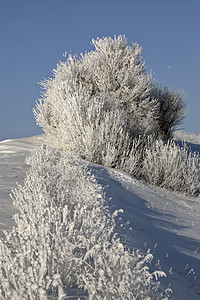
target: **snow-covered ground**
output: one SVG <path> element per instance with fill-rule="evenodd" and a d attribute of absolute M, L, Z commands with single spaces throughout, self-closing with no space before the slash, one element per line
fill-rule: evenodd
<path fill-rule="evenodd" d="M 129 223 L 126 230 L 122 229 L 119 225 L 118 230 L 124 243 L 145 252 L 150 248 L 154 258 L 153 264 L 162 269 L 168 277 L 161 280 L 162 284 L 167 288 L 169 286 L 174 291 L 169 299 L 184 300 L 182 299 L 193 300 L 200 299 L 200 197 L 188 197 L 145 184 L 122 172 L 89 163 L 88 167 L 96 177 L 97 181 L 105 187 L 107 199 L 113 198 L 108 202 L 111 210 L 122 208 L 124 212 L 121 216 L 123 223 Z M 12 140 L 0 141 L 0 233 L 3 237 L 3 230 L 10 230 L 14 225 L 12 215 L 16 212 L 12 205 L 12 201 L 9 196 L 11 189 L 15 187 L 17 182 L 22 183 L 25 173 L 27 167 L 24 161 L 26 156 L 37 146 L 41 143 L 37 137 L 35 138 L 27 138 Z M 128 230 L 131 226 L 133 230 Z"/>
<path fill-rule="evenodd" d="M 40 144 L 38 137 L 25 138 L 13 140 L 5 140 L 0 142 L 0 237 L 3 233 L 3 230 L 7 230 L 11 229 L 14 224 L 12 217 L 15 211 L 12 205 L 12 201 L 9 195 L 12 189 L 16 187 L 16 182 L 22 183 L 24 178 L 27 166 L 26 167 L 25 160 L 26 156 L 28 156 L 33 149 Z"/>

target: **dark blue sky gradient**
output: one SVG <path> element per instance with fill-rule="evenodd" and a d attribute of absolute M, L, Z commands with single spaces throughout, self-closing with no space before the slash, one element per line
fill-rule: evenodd
<path fill-rule="evenodd" d="M 1 103 L 0 118 L 0 139 L 15 138 L 34 135 L 42 132 L 35 123 L 32 111 L 36 99 L 40 97 L 40 87 L 38 83 L 44 78 L 51 77 L 52 70 L 60 60 L 64 60 L 63 53 L 66 52 L 76 54 L 92 49 L 90 42 L 92 38 L 122 34 L 127 36 L 129 43 L 137 41 L 143 48 L 143 56 L 146 61 L 147 69 L 152 71 L 158 82 L 172 89 L 183 89 L 187 97 L 188 111 L 183 127 L 185 131 L 190 132 L 200 133 L 200 101 L 199 97 L 200 77 L 200 0 L 121 0 L 31 0 L 0 0 L 0 99 Z"/>

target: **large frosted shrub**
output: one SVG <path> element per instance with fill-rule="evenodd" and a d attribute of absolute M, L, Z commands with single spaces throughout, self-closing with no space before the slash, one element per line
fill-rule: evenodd
<path fill-rule="evenodd" d="M 174 191 L 178 191 L 182 192 L 186 194 L 196 195 L 200 193 L 200 159 L 199 154 L 194 153 L 190 152 L 187 146 L 185 144 L 182 148 L 173 141 L 169 141 L 165 144 L 161 139 L 157 140 L 149 138 L 147 146 L 144 155 L 143 167 L 142 171 L 144 179 L 151 184 L 163 187 Z"/>
<path fill-rule="evenodd" d="M 91 40 L 95 50 L 76 57 L 69 56 L 66 62 L 60 62 L 54 72 L 54 77 L 42 82 L 43 96 L 38 101 L 34 111 L 37 122 L 44 130 L 44 137 L 47 144 L 68 152 L 80 158 L 110 167 L 115 167 L 132 174 L 138 178 L 142 178 L 153 184 L 158 184 L 174 190 L 182 191 L 186 193 L 194 193 L 194 190 L 198 190 L 198 178 L 194 174 L 198 173 L 198 166 L 195 159 L 191 154 L 187 155 L 185 150 L 178 150 L 170 141 L 176 128 L 182 121 L 184 116 L 185 106 L 182 93 L 178 91 L 171 91 L 167 88 L 163 88 L 156 83 L 146 71 L 145 63 L 142 57 L 142 49 L 136 42 L 129 46 L 125 37 L 121 35 L 113 38 L 107 37 L 101 39 Z M 170 157 L 167 163 L 165 172 L 167 173 L 171 163 L 170 150 L 177 155 L 177 171 L 172 172 L 170 176 L 165 179 L 150 178 L 154 171 L 163 173 L 164 156 Z M 159 147 L 150 148 L 147 142 L 149 135 L 157 138 Z M 151 164 L 150 155 L 152 155 L 152 161 L 156 160 L 156 168 Z M 170 177 L 171 184 L 166 180 Z M 188 169 L 183 171 L 184 166 Z M 172 180 L 172 173 L 175 178 Z"/>
<path fill-rule="evenodd" d="M 111 104 L 113 100 L 108 95 L 94 96 L 90 96 L 84 87 L 80 86 L 77 90 L 71 93 L 69 88 L 66 88 L 65 92 L 67 96 L 67 103 L 61 99 L 57 102 L 57 109 L 63 112 L 58 115 L 54 133 L 48 133 L 48 130 L 45 138 L 47 143 L 56 146 L 63 150 L 68 151 L 72 154 L 90 161 L 108 166 L 114 166 L 119 158 L 123 149 L 129 147 L 130 139 L 130 133 L 128 129 L 128 120 L 126 112 L 121 111 Z M 39 115 L 42 121 L 43 116 Z M 41 108 L 45 108 L 45 104 Z"/>
<path fill-rule="evenodd" d="M 162 294 L 158 292 L 158 286 L 153 280 L 153 276 L 165 275 L 161 272 L 150 273 L 147 266 L 148 262 L 153 258 L 149 252 L 145 257 L 136 252 L 131 252 L 123 246 L 115 232 L 115 218 L 118 212 L 110 214 L 103 195 L 102 187 L 97 184 L 94 178 L 75 161 L 67 156 L 47 147 L 43 147 L 36 150 L 35 154 L 27 160 L 30 166 L 23 186 L 19 185 L 13 193 L 14 206 L 19 209 L 19 214 L 15 215 L 16 226 L 10 233 L 6 233 L 6 239 L 0 241 L 0 299 L 30 300 L 65 299 L 74 293 L 77 297 L 85 291 L 90 299 L 162 299 Z"/>
<path fill-rule="evenodd" d="M 140 137 L 133 139 L 128 115 L 125 110 L 116 106 L 111 96 L 104 94 L 91 96 L 83 86 L 79 86 L 75 92 L 71 93 L 69 88 L 64 89 L 67 96 L 67 102 L 59 100 L 57 102 L 57 109 L 63 112 L 57 116 L 56 129 L 52 132 L 47 130 L 45 137 L 46 143 L 59 148 L 77 156 L 85 159 L 105 166 L 118 168 L 136 175 L 139 173 L 139 167 L 141 163 L 142 143 L 142 138 Z M 41 123 L 45 123 L 44 114 L 39 114 L 38 117 Z M 44 110 L 46 106 L 45 102 L 42 106 L 40 102 L 38 105 L 38 110 Z"/>
<path fill-rule="evenodd" d="M 151 74 L 147 73 L 145 63 L 142 57 L 142 49 L 136 42 L 129 46 L 125 37 L 120 35 L 113 38 L 108 37 L 91 41 L 95 49 L 78 57 L 69 56 L 66 62 L 60 62 L 53 73 L 53 78 L 42 81 L 43 93 L 42 98 L 38 100 L 34 111 L 37 122 L 43 129 L 47 143 L 61 149 L 69 150 L 80 157 L 109 166 L 115 166 L 123 160 L 121 153 L 129 152 L 136 139 L 153 134 L 160 135 L 165 139 L 171 137 L 174 129 L 181 121 L 184 110 L 183 98 L 179 93 L 167 91 L 159 88 L 151 78 Z"/>

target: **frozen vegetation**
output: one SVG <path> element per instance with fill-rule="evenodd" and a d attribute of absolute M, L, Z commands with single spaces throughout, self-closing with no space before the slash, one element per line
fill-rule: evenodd
<path fill-rule="evenodd" d="M 34 113 L 38 124 L 43 129 L 45 142 L 49 145 L 91 162 L 118 169 L 133 175 L 137 178 L 144 180 L 151 184 L 187 194 L 196 195 L 200 192 L 200 160 L 198 154 L 191 153 L 186 146 L 180 147 L 172 141 L 175 129 L 180 125 L 184 117 L 185 107 L 183 92 L 177 91 L 171 91 L 167 88 L 159 86 L 150 74 L 146 72 L 145 62 L 142 57 L 142 48 L 136 43 L 129 46 L 124 36 L 92 40 L 95 50 L 75 57 L 69 56 L 67 61 L 59 63 L 53 73 L 53 77 L 41 83 L 43 90 L 42 98 L 38 100 Z"/>
<path fill-rule="evenodd" d="M 113 38 L 106 38 L 93 40 L 94 51 L 68 58 L 65 62 L 60 62 L 53 73 L 53 77 L 42 82 L 43 92 L 42 97 L 37 101 L 34 112 L 38 125 L 42 127 L 44 134 L 39 138 L 3 141 L 0 145 L 1 165 L 0 199 L 1 233 L 3 237 L 0 241 L 0 299 L 32 300 L 65 299 L 165 299 L 199 299 L 200 291 L 200 281 L 199 277 L 200 263 L 199 219 L 200 167 L 199 146 L 188 142 L 186 137 L 173 140 L 176 128 L 183 120 L 185 109 L 184 96 L 182 92 L 161 87 L 146 70 L 145 63 L 141 55 L 143 49 L 136 43 L 129 46 L 125 37 L 120 35 Z M 39 144 L 38 148 L 24 161 L 26 155 Z M 11 198 L 7 197 L 12 187 Z M 10 218 L 13 213 L 15 224 Z M 14 181 L 19 181 L 15 188 Z M 179 132 L 179 137 L 184 134 Z"/>
<path fill-rule="evenodd" d="M 29 166 L 24 161 L 26 156 L 40 143 L 37 139 L 27 138 L 0 143 L 1 166 L 0 191 L 0 199 L 1 235 L 3 239 L 1 243 L 1 270 L 7 279 L 1 286 L 1 299 L 8 299 L 26 299 L 58 299 L 58 289 L 61 296 L 64 291 L 69 295 L 59 299 L 74 299 L 72 295 L 82 295 L 81 299 L 88 298 L 88 291 L 99 289 L 92 299 L 103 299 L 103 293 L 118 291 L 116 286 L 119 268 L 124 268 L 125 276 L 124 280 L 137 277 L 138 282 L 135 290 L 135 280 L 128 283 L 128 293 L 133 288 L 133 294 L 138 293 L 138 299 L 146 299 L 147 295 L 152 299 L 164 299 L 164 290 L 168 289 L 169 299 L 199 299 L 200 285 L 200 242 L 199 237 L 200 225 L 199 216 L 200 212 L 199 203 L 199 197 L 188 197 L 148 185 L 123 172 L 82 161 L 75 161 L 64 153 L 60 153 L 48 147 L 38 148 L 27 161 Z M 83 287 L 85 282 L 89 282 L 89 288 L 85 291 L 70 286 L 79 279 Z M 9 195 L 11 187 L 15 187 L 15 181 L 21 182 L 21 186 L 16 187 L 13 195 L 15 208 Z M 106 299 L 135 299 L 127 293 L 125 297 L 109 295 Z M 155 271 L 164 271 L 167 277 L 159 278 L 156 282 Z M 96 268 L 103 271 L 96 274 L 90 267 L 84 264 L 89 261 L 92 268 L 96 263 Z M 69 215 L 69 205 L 74 205 L 74 212 L 79 210 L 75 220 L 75 214 Z M 106 281 L 109 289 L 101 292 L 101 286 Z M 11 215 L 18 214 L 15 218 L 16 224 L 14 230 Z M 130 264 L 120 265 L 118 259 L 125 260 Z M 69 270 L 69 265 L 73 266 L 66 278 L 63 273 Z M 87 218 L 87 222 L 80 220 L 83 216 Z M 6 228 L 7 232 L 6 238 L 2 231 Z M 108 237 L 112 237 L 113 243 L 108 242 Z M 115 281 L 108 282 L 114 275 Z M 104 260 L 102 256 L 102 247 L 104 251 Z M 85 256 L 87 251 L 92 255 Z M 89 276 L 84 278 L 85 271 Z M 121 293 L 125 287 L 121 286 Z M 94 219 L 90 217 L 95 213 Z M 102 277 L 102 282 L 97 281 Z M 169 293 L 170 288 L 174 293 Z M 27 296 L 32 293 L 32 298 Z M 67 218 L 63 219 L 65 213 Z M 62 250 L 67 249 L 66 253 Z M 98 235 L 100 231 L 102 236 Z"/>
<path fill-rule="evenodd" d="M 162 271 L 149 272 L 147 265 L 151 262 L 153 255 L 149 252 L 144 256 L 134 249 L 130 250 L 122 244 L 115 230 L 116 224 L 114 218 L 122 211 L 116 210 L 110 214 L 104 195 L 102 187 L 96 181 L 93 175 L 75 160 L 51 148 L 45 146 L 38 148 L 35 152 L 27 161 L 30 166 L 23 185 L 19 185 L 13 192 L 14 206 L 20 211 L 14 218 L 17 226 L 10 232 L 6 234 L 6 239 L 0 244 L 1 266 L 1 299 L 63 299 L 68 295 L 68 291 L 79 286 L 77 293 L 81 293 L 81 288 L 85 289 L 91 299 L 131 299 L 160 298 L 161 294 L 158 290 L 158 283 L 154 282 L 153 277 L 166 276 Z"/>

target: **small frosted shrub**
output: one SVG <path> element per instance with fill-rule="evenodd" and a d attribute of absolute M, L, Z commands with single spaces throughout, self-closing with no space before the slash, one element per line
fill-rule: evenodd
<path fill-rule="evenodd" d="M 185 144 L 182 148 L 173 141 L 169 141 L 165 143 L 161 140 L 155 140 L 149 137 L 149 141 L 145 151 L 142 171 L 144 179 L 151 184 L 163 187 L 174 191 L 178 191 L 182 192 L 186 194 L 196 195 L 200 193 L 200 159 L 199 154 L 193 153 L 189 151 Z"/>
<path fill-rule="evenodd" d="M 153 256 L 149 253 L 144 257 L 137 252 L 131 252 L 123 246 L 115 232 L 115 218 L 119 212 L 110 213 L 106 204 L 102 188 L 91 174 L 79 166 L 78 162 L 51 148 L 42 146 L 27 161 L 30 165 L 23 186 L 19 185 L 13 192 L 14 206 L 20 210 L 15 216 L 16 227 L 9 233 L 5 233 L 5 240 L 0 240 L 0 299 L 8 300 L 65 299 L 73 290 L 78 298 L 84 290 L 90 299 L 161 299 L 162 295 L 158 290 L 158 282 L 154 282 L 153 277 L 164 276 L 163 272 L 150 273 L 147 266 Z"/>

